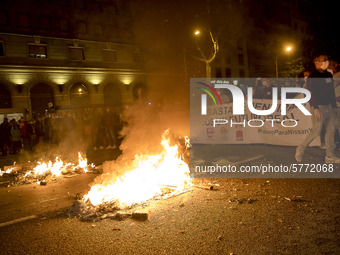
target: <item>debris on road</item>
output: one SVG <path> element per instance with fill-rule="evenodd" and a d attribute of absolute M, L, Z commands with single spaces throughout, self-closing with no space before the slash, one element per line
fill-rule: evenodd
<path fill-rule="evenodd" d="M 148 215 L 149 214 L 140 212 L 136 211 L 138 212 L 133 212 L 132 215 L 132 219 L 140 220 L 143 221 L 141 220 L 146 220 L 148 219 Z"/>
<path fill-rule="evenodd" d="M 123 220 L 129 217 L 134 219 L 143 220 L 147 220 L 149 214 L 138 212 L 130 213 L 122 212 L 118 206 L 114 202 L 101 204 L 100 206 L 94 206 L 88 202 L 86 203 L 82 200 L 76 200 L 73 205 L 67 213 L 68 217 L 76 217 L 83 221 L 88 221 L 95 222 L 100 220 L 107 219 Z M 130 209 L 132 208 L 127 208 Z"/>
<path fill-rule="evenodd" d="M 232 202 L 240 204 L 246 203 L 251 204 L 256 201 L 256 199 L 248 198 L 249 199 L 243 198 L 239 199 L 235 198 L 231 199 L 229 199 L 229 202 L 232 203 Z"/>
<path fill-rule="evenodd" d="M 202 189 L 207 190 L 213 190 L 214 188 L 214 186 L 210 185 L 204 185 L 206 186 L 198 185 L 193 185 L 193 187 Z"/>

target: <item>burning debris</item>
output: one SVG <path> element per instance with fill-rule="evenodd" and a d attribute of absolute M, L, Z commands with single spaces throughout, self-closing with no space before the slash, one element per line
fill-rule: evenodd
<path fill-rule="evenodd" d="M 96 167 L 92 164 L 88 164 L 85 156 L 78 152 L 78 160 L 77 164 L 73 163 L 64 163 L 60 157 L 56 157 L 54 162 L 50 161 L 46 162 L 36 162 L 38 164 L 30 163 L 23 165 L 18 165 L 8 166 L 4 168 L 4 171 L 0 171 L 0 176 L 9 177 L 15 177 L 14 181 L 10 181 L 8 185 L 15 186 L 36 183 L 42 185 L 46 185 L 50 181 L 56 181 L 60 179 L 64 176 L 77 173 L 78 174 L 91 172 L 98 173 Z"/>
<path fill-rule="evenodd" d="M 122 211 L 113 203 L 105 203 L 99 206 L 95 207 L 88 203 L 84 202 L 84 200 L 77 200 L 70 209 L 67 214 L 71 217 L 77 217 L 83 221 L 89 221 L 93 222 L 105 219 L 123 220 L 127 218 L 131 218 L 137 220 L 144 221 L 148 219 L 148 213 L 142 212 L 137 211 L 131 212 L 127 209 L 132 209 L 132 207 L 126 208 Z"/>
<path fill-rule="evenodd" d="M 95 221 L 103 218 L 110 218 L 119 219 L 130 216 L 135 219 L 147 219 L 147 214 L 118 213 L 117 210 L 129 210 L 136 206 L 146 205 L 151 200 L 164 199 L 178 195 L 191 190 L 192 184 L 190 176 L 190 172 L 188 164 L 181 159 L 178 144 L 170 145 L 169 131 L 168 130 L 163 133 L 161 144 L 163 149 L 159 154 L 153 155 L 136 155 L 129 165 L 125 165 L 125 173 L 118 175 L 114 175 L 107 173 L 100 177 L 102 183 L 93 185 L 90 190 L 82 199 L 77 201 L 69 211 L 69 216 L 76 216 L 83 220 Z M 115 168 L 121 166 L 119 160 L 114 165 Z"/>

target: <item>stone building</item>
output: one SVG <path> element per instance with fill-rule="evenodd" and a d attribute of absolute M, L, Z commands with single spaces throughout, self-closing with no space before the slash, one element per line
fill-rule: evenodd
<path fill-rule="evenodd" d="M 30 117 L 37 115 L 42 115 L 46 112 L 97 107 L 108 105 L 119 111 L 123 105 L 132 103 L 137 96 L 138 87 L 146 90 L 147 74 L 144 70 L 144 63 L 143 54 L 134 42 L 131 27 L 131 17 L 128 4 L 126 0 L 33 0 L 29 1 L 21 0 L 2 0 L 0 6 L 0 113 L 26 113 Z"/>
<path fill-rule="evenodd" d="M 225 8 L 226 17 L 232 16 L 233 12 L 241 15 L 234 22 L 230 22 L 235 28 L 234 33 L 229 33 L 219 34 L 219 41 L 225 41 L 220 46 L 220 51 L 216 59 L 212 64 L 212 72 L 215 77 L 222 78 L 238 77 L 242 78 L 255 77 L 283 77 L 282 71 L 288 66 L 287 62 L 301 58 L 307 63 L 311 63 L 313 58 L 313 54 L 310 41 L 313 40 L 312 20 L 317 16 L 317 9 L 315 1 L 305 0 L 279 0 L 274 2 L 269 0 L 239 1 L 229 1 L 230 6 Z M 290 44 L 293 48 L 292 52 L 288 53 L 283 49 Z M 229 5 L 221 1 L 222 6 L 227 6 Z M 236 24 L 244 22 L 243 27 Z M 216 11 L 221 12 L 222 7 Z M 230 9 L 232 5 L 234 9 Z"/>

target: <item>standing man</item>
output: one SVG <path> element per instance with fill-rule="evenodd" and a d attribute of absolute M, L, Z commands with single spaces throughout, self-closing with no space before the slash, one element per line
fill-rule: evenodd
<path fill-rule="evenodd" d="M 4 118 L 3 122 L 0 126 L 0 144 L 1 148 L 2 156 L 6 156 L 9 148 L 10 146 L 11 137 L 11 133 L 10 132 L 11 128 L 9 125 L 8 118 Z"/>
<path fill-rule="evenodd" d="M 336 147 L 340 148 L 339 147 L 340 143 L 340 76 L 339 65 L 337 60 L 330 60 L 329 65 L 329 69 L 327 70 L 333 74 L 333 78 L 335 91 L 336 103 L 338 108 L 337 109 L 335 119 L 335 127 L 338 132 L 335 136 L 336 137 L 335 142 L 336 140 Z"/>
<path fill-rule="evenodd" d="M 305 150 L 314 139 L 320 135 L 323 124 L 326 130 L 325 139 L 326 152 L 325 163 L 340 163 L 340 158 L 336 157 L 334 153 L 335 145 L 334 146 L 335 123 L 334 111 L 336 108 L 335 91 L 334 93 L 333 76 L 327 70 L 329 63 L 326 55 L 320 55 L 314 59 L 315 70 L 311 72 L 310 76 L 307 79 L 307 88 L 311 93 L 311 98 L 310 103 L 312 115 L 312 130 L 305 138 L 296 150 L 295 159 L 299 162 L 301 162 Z"/>

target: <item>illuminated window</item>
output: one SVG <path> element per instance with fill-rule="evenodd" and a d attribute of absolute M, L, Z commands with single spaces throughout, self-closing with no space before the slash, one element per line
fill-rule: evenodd
<path fill-rule="evenodd" d="M 84 48 L 80 47 L 68 47 L 69 59 L 70 60 L 75 60 L 80 61 L 85 60 Z"/>
<path fill-rule="evenodd" d="M 47 47 L 46 45 L 30 44 L 28 46 L 29 58 L 47 58 Z"/>
<path fill-rule="evenodd" d="M 88 106 L 90 102 L 89 101 L 89 96 L 87 88 L 84 84 L 80 83 L 73 84 L 69 91 L 69 94 L 71 106 Z"/>

